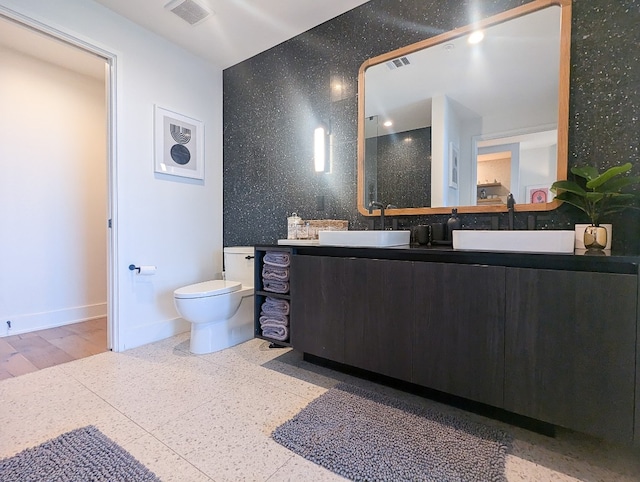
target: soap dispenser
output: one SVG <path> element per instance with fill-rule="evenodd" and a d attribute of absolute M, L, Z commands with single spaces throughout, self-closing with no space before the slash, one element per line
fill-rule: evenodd
<path fill-rule="evenodd" d="M 448 238 L 451 242 L 453 238 L 452 233 L 453 231 L 461 228 L 461 222 L 457 214 L 457 209 L 453 207 L 452 213 L 447 222 Z"/>

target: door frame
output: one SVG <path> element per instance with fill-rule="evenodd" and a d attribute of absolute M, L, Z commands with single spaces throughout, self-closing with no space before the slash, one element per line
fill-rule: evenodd
<path fill-rule="evenodd" d="M 117 106 L 118 102 L 117 91 L 117 55 L 85 40 L 80 39 L 8 8 L 0 5 L 0 16 L 64 43 L 104 59 L 105 63 L 105 80 L 107 147 L 107 215 L 105 221 L 107 227 L 107 349 L 114 351 L 119 351 L 119 329 L 118 262 L 118 190 L 117 155 Z"/>

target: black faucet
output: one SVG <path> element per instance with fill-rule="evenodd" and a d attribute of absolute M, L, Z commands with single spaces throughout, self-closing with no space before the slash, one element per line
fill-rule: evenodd
<path fill-rule="evenodd" d="M 507 197 L 508 219 L 508 229 L 513 231 L 514 227 L 514 216 L 515 200 L 512 193 L 509 193 L 508 197 Z"/>
<path fill-rule="evenodd" d="M 385 230 L 385 220 L 384 213 L 385 209 L 384 204 L 381 203 L 376 201 L 371 201 L 368 206 L 369 215 L 373 213 L 373 209 L 376 208 L 380 209 L 380 216 L 381 224 L 380 228 L 381 230 Z"/>

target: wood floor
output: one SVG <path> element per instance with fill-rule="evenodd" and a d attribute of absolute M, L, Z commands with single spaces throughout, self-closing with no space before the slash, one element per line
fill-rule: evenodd
<path fill-rule="evenodd" d="M 107 351 L 107 321 L 105 317 L 84 322 L 18 335 L 0 338 L 0 380 L 17 376 Z"/>

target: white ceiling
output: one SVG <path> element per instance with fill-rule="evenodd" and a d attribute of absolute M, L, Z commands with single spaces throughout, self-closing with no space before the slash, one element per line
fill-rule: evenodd
<path fill-rule="evenodd" d="M 200 5 L 214 11 L 214 15 L 193 27 L 164 7 L 171 0 L 96 0 L 97 2 L 142 26 L 168 39 L 189 51 L 212 62 L 222 68 L 230 67 L 352 9 L 369 0 L 194 0 Z"/>
<path fill-rule="evenodd" d="M 183 47 L 187 50 L 214 63 L 223 69 L 236 64 L 367 2 L 368 0 L 197 0 L 200 4 L 214 11 L 214 15 L 193 27 L 163 7 L 171 0 L 95 0 L 111 10 Z M 98 79 L 103 79 L 105 70 L 103 59 L 18 23 L 11 21 L 0 16 L 0 49 L 8 48 Z"/>
<path fill-rule="evenodd" d="M 392 120 L 394 125 L 382 131 L 386 134 L 401 132 L 431 125 L 431 99 L 444 94 L 458 106 L 465 106 L 456 113 L 462 118 L 489 118 L 518 113 L 520 122 L 524 124 L 525 115 L 533 117 L 528 121 L 535 126 L 542 116 L 556 118 L 558 101 L 558 80 L 560 61 L 560 6 L 551 6 L 485 29 L 485 40 L 474 47 L 468 44 L 466 35 L 404 55 L 411 64 L 392 70 L 384 62 L 367 68 L 365 117 L 380 116 L 380 120 Z M 374 119 L 367 137 L 382 135 L 377 124 L 378 119 Z"/>

